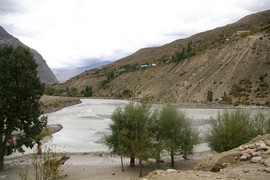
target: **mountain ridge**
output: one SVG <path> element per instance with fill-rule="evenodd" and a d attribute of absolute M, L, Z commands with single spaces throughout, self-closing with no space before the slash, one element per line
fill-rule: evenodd
<path fill-rule="evenodd" d="M 59 81 L 60 82 L 62 83 L 75 76 L 84 72 L 85 71 L 93 69 L 104 65 L 112 63 L 111 61 L 103 61 L 94 63 L 84 66 L 78 67 L 74 69 L 52 69 L 52 70 Z"/>
<path fill-rule="evenodd" d="M 46 84 L 54 84 L 59 83 L 55 76 L 51 70 L 42 56 L 35 50 L 22 43 L 19 39 L 15 37 L 10 34 L 1 26 L 0 27 L 0 46 L 3 45 L 9 45 L 16 46 L 20 45 L 29 48 L 38 66 L 37 68 L 38 74 L 40 78 L 41 81 Z"/>
<path fill-rule="evenodd" d="M 86 86 L 91 86 L 93 90 L 93 95 L 97 97 L 116 98 L 131 98 L 138 99 L 147 97 L 157 102 L 184 103 L 198 103 L 205 102 L 208 91 L 213 91 L 213 100 L 222 101 L 227 98 L 231 98 L 233 103 L 261 105 L 268 103 L 270 97 L 269 93 L 270 75 L 270 10 L 246 16 L 234 23 L 196 34 L 184 39 L 179 39 L 159 47 L 145 48 L 139 50 L 133 54 L 116 61 L 111 64 L 85 72 L 69 80 L 65 83 L 57 86 L 58 89 L 71 88 L 76 88 L 82 91 Z M 184 51 L 185 59 L 176 60 Z M 234 92 L 234 86 L 237 87 L 239 92 Z M 245 79 L 248 84 L 242 84 Z"/>

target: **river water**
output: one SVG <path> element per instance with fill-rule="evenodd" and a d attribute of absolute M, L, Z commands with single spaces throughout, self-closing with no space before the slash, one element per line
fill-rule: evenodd
<path fill-rule="evenodd" d="M 82 103 L 72 106 L 63 109 L 59 111 L 47 114 L 48 118 L 48 124 L 60 124 L 64 127 L 62 130 L 54 134 L 52 139 L 46 143 L 46 147 L 54 148 L 54 151 L 65 152 L 85 152 L 104 151 L 108 151 L 107 147 L 102 144 L 97 142 L 99 140 L 105 135 L 109 133 L 109 125 L 111 121 L 110 117 L 114 110 L 118 107 L 122 107 L 129 102 L 128 101 L 122 100 L 94 99 L 81 99 Z M 186 114 L 192 121 L 193 126 L 199 129 L 201 139 L 203 140 L 204 133 L 207 128 L 207 124 L 211 116 L 215 118 L 219 111 L 220 112 L 224 111 L 224 109 L 218 109 L 182 108 L 178 108 L 186 113 Z M 196 147 L 197 152 L 210 150 L 206 142 L 203 142 Z M 253 109 L 249 109 L 254 113 L 261 111 L 266 111 L 268 110 Z M 227 109 L 228 111 L 232 111 L 232 109 Z"/>

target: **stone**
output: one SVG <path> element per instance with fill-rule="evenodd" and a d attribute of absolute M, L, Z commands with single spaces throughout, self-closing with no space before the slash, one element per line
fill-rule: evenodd
<path fill-rule="evenodd" d="M 244 151 L 246 149 L 242 146 L 239 146 L 239 151 Z"/>
<path fill-rule="evenodd" d="M 262 144 L 256 148 L 258 149 L 256 150 L 264 150 L 265 151 L 269 149 L 268 145 L 267 147 L 266 144 Z"/>
<path fill-rule="evenodd" d="M 242 161 L 248 160 L 248 159 L 247 155 L 242 155 L 240 158 L 241 162 Z"/>
<path fill-rule="evenodd" d="M 115 175 L 117 173 L 113 172 L 112 171 L 112 175 Z"/>
<path fill-rule="evenodd" d="M 270 156 L 269 158 L 264 160 L 264 164 L 266 167 L 270 167 Z"/>
<path fill-rule="evenodd" d="M 246 149 L 248 149 L 248 145 L 246 145 L 242 146 Z"/>
<path fill-rule="evenodd" d="M 257 152 L 252 152 L 251 155 L 253 157 L 254 157 L 261 155 Z"/>
<path fill-rule="evenodd" d="M 166 172 L 174 173 L 177 172 L 178 174 L 178 171 L 174 169 L 167 169 Z"/>
<path fill-rule="evenodd" d="M 249 147 L 248 148 L 252 149 L 256 148 L 256 145 L 255 144 L 251 144 L 247 146 Z"/>
<path fill-rule="evenodd" d="M 248 173 L 250 171 L 247 169 L 243 169 L 244 174 L 245 173 Z"/>
<path fill-rule="evenodd" d="M 269 173 L 270 173 L 270 167 L 268 167 L 263 170 Z"/>
<path fill-rule="evenodd" d="M 262 159 L 262 157 L 258 156 L 254 157 L 252 157 L 251 160 L 251 162 L 255 163 L 259 163 Z"/>
<path fill-rule="evenodd" d="M 270 155 L 270 150 L 269 148 L 266 152 L 265 150 L 265 154 L 267 155 Z"/>
<path fill-rule="evenodd" d="M 270 140 L 264 140 L 264 143 L 268 146 L 270 146 Z"/>
<path fill-rule="evenodd" d="M 254 152 L 255 151 L 251 149 L 247 149 L 246 152 L 248 154 L 252 156 L 252 155 Z"/>

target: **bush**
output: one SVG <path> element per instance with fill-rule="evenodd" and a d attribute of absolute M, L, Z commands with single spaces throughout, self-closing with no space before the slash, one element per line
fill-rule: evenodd
<path fill-rule="evenodd" d="M 209 90 L 208 89 L 207 96 L 207 100 L 210 102 L 214 101 L 213 100 L 213 91 Z"/>
<path fill-rule="evenodd" d="M 265 115 L 261 113 L 260 113 L 254 116 L 253 124 L 253 127 L 255 132 L 253 132 L 257 135 L 261 134 L 260 135 L 268 133 L 270 133 L 270 116 L 268 117 Z"/>
<path fill-rule="evenodd" d="M 211 117 L 210 124 L 210 128 L 207 135 L 207 139 L 209 140 L 209 146 L 214 150 L 218 152 L 221 152 L 229 150 L 249 141 L 254 135 L 252 125 L 252 119 L 250 113 L 247 112 L 242 110 L 237 110 L 231 113 L 227 111 L 221 114 L 219 113 L 216 119 L 212 118 Z"/>
<path fill-rule="evenodd" d="M 17 173 L 21 179 L 34 179 L 41 180 L 46 179 L 51 179 L 55 180 L 60 178 L 60 166 L 66 162 L 69 158 L 69 157 L 61 153 L 53 153 L 51 149 L 49 148 L 41 155 L 37 154 L 33 154 L 32 159 L 32 164 L 34 168 L 34 172 L 32 172 L 32 170 L 27 167 L 20 167 L 19 165 Z"/>
<path fill-rule="evenodd" d="M 258 115 L 252 116 L 249 112 L 242 110 L 235 110 L 237 111 L 230 112 L 226 111 L 222 114 L 219 113 L 216 119 L 211 118 L 210 123 L 210 128 L 207 134 L 207 138 L 209 142 L 209 146 L 214 150 L 218 152 L 221 152 L 229 150 L 247 142 L 258 135 L 262 135 L 270 132 L 270 116 L 265 115 L 261 113 L 257 114 Z"/>
<path fill-rule="evenodd" d="M 45 93 L 43 94 L 49 95 L 53 95 L 54 94 L 56 89 L 55 88 L 51 86 L 47 86 L 45 89 Z"/>

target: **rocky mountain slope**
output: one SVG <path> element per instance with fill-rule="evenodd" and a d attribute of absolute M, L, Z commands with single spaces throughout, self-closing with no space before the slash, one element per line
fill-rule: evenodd
<path fill-rule="evenodd" d="M 93 91 L 93 95 L 97 97 L 120 98 L 140 98 L 147 97 L 157 102 L 184 103 L 196 103 L 205 102 L 209 91 L 213 93 L 213 100 L 225 103 L 260 105 L 269 104 L 270 92 L 270 10 L 247 16 L 235 23 L 201 33 L 195 35 L 185 39 L 180 39 L 160 47 L 142 49 L 129 56 L 119 60 L 111 64 L 85 72 L 73 78 L 57 87 L 58 90 L 72 89 L 77 92 L 83 91 L 85 87 L 91 86 Z"/>
<path fill-rule="evenodd" d="M 37 71 L 38 69 L 38 74 L 42 82 L 46 83 L 47 84 L 53 84 L 58 83 L 58 81 L 53 73 L 46 63 L 46 62 L 40 54 L 35 50 L 30 48 L 30 50 L 33 55 L 34 59 L 35 59 L 38 66 Z M 15 46 L 19 45 L 28 47 L 25 45 L 16 38 L 9 34 L 4 28 L 0 26 L 0 46 L 3 45 L 10 45 Z"/>

